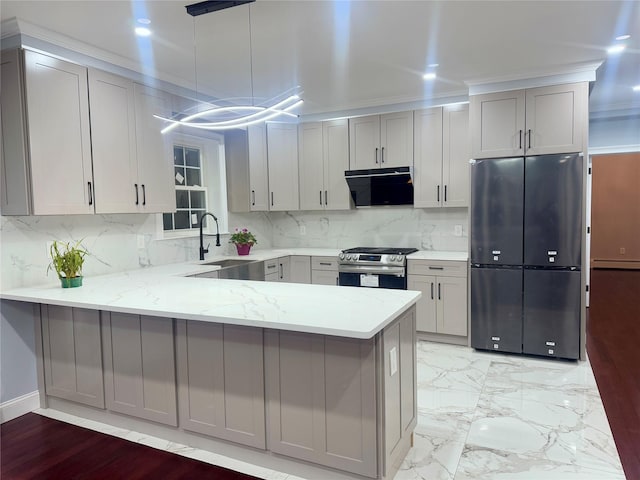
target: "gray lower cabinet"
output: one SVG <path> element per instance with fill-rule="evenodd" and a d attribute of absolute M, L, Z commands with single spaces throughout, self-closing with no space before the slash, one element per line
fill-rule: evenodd
<path fill-rule="evenodd" d="M 171 319 L 112 312 L 102 312 L 103 343 L 106 407 L 110 410 L 177 427 L 177 415 L 173 323 Z"/>
<path fill-rule="evenodd" d="M 416 424 L 417 415 L 416 398 L 416 340 L 415 309 L 413 306 L 375 337 L 365 340 L 282 331 L 265 330 L 265 369 L 267 400 L 267 446 L 269 451 L 369 477 L 391 478 L 404 458 L 409 448 L 409 438 Z"/>
<path fill-rule="evenodd" d="M 266 356 L 266 378 L 268 405 L 269 436 L 268 440 L 269 448 L 273 452 L 375 478 L 377 473 L 376 454 L 376 394 L 375 341 L 343 338 L 292 332 L 267 330 L 265 334 Z"/>
<path fill-rule="evenodd" d="M 96 310 L 91 310 L 42 304 L 41 309 L 43 350 L 46 394 L 100 408 L 105 408 L 101 351 L 100 312 Z"/>
<path fill-rule="evenodd" d="M 176 320 L 176 343 L 178 382 L 179 424 L 184 429 L 262 449 L 266 447 L 265 426 L 264 372 L 263 353 L 263 329 L 194 321 Z"/>

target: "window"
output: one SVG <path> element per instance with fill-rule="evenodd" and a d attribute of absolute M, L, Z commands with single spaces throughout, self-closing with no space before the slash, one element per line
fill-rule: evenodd
<path fill-rule="evenodd" d="M 176 213 L 162 213 L 162 229 L 166 237 L 177 237 L 198 235 L 199 231 L 199 225 L 200 219 L 205 212 L 210 212 L 217 216 L 221 234 L 227 232 L 226 176 L 224 160 L 224 138 L 215 134 L 210 134 L 210 138 L 193 137 L 176 133 L 172 138 L 174 173 L 174 180 L 176 199 Z M 208 233 L 215 233 L 215 226 L 207 225 L 208 216 L 204 221 L 203 225 Z"/>

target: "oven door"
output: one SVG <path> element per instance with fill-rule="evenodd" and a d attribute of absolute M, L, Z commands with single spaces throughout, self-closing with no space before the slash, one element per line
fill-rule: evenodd
<path fill-rule="evenodd" d="M 403 267 L 385 267 L 377 268 L 349 266 L 340 266 L 339 273 L 339 286 L 350 286 L 376 288 L 401 289 L 407 289 L 407 281 Z"/>

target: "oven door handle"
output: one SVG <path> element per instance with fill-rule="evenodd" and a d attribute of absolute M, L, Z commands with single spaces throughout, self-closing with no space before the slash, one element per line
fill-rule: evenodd
<path fill-rule="evenodd" d="M 392 275 L 398 277 L 405 277 L 405 268 L 403 267 L 391 266 L 387 267 L 375 266 L 365 266 L 339 265 L 339 273 L 350 273 L 367 274 L 388 275 Z"/>

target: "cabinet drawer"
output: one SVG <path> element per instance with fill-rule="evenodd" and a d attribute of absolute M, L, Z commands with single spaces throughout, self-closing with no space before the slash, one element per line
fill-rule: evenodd
<path fill-rule="evenodd" d="M 462 261 L 442 261 L 420 260 L 408 260 L 407 265 L 407 270 L 408 274 L 427 275 L 449 276 L 466 277 L 467 275 L 467 263 Z"/>
<path fill-rule="evenodd" d="M 264 263 L 264 270 L 265 276 L 273 273 L 277 273 L 278 271 L 278 259 L 276 258 L 277 259 L 266 260 Z"/>
<path fill-rule="evenodd" d="M 328 270 L 337 271 L 338 267 L 338 261 L 337 257 L 312 257 L 311 266 L 312 270 Z"/>

